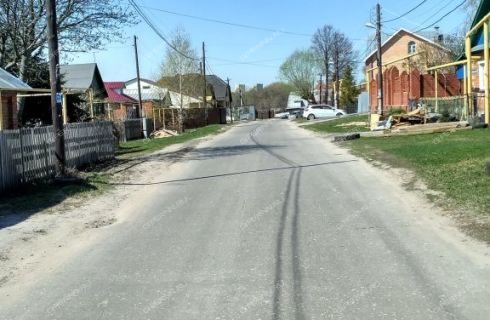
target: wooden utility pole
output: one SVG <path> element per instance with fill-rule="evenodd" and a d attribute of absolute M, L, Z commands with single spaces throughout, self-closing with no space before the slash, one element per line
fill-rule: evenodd
<path fill-rule="evenodd" d="M 229 103 L 230 115 L 231 122 L 233 125 L 233 109 L 232 104 L 229 100 L 228 102 Z M 230 85 L 230 80 L 231 79 L 227 78 L 227 87 L 228 85 L 227 92 Z M 231 90 L 230 91 L 231 93 Z"/>
<path fill-rule="evenodd" d="M 139 115 L 140 117 L 144 117 L 144 113 L 142 104 L 141 85 L 140 76 L 139 61 L 137 43 L 137 38 L 135 34 L 134 39 L 135 59 L 136 64 L 137 82 L 138 97 L 139 109 Z"/>
<path fill-rule="evenodd" d="M 381 8 L 379 2 L 376 6 L 376 27 L 377 49 L 377 59 L 378 79 L 377 83 L 378 87 L 377 98 L 377 106 L 379 115 L 383 115 L 383 80 L 382 59 L 382 55 L 381 32 Z"/>
<path fill-rule="evenodd" d="M 207 89 L 206 70 L 206 63 L 205 48 L 205 44 L 206 43 L 202 42 L 202 63 L 203 81 L 204 85 L 203 92 L 203 99 L 205 111 L 205 117 L 206 125 L 208 124 L 208 120 L 207 103 Z"/>
<path fill-rule="evenodd" d="M 65 165 L 66 161 L 64 139 L 64 132 L 62 110 L 62 102 L 61 89 L 60 72 L 59 59 L 58 40 L 56 14 L 56 5 L 55 0 L 46 0 L 46 12 L 47 34 L 48 42 L 49 64 L 51 99 L 51 108 L 53 127 L 54 125 L 55 143 L 56 171 L 58 176 L 64 175 L 65 171 Z"/>

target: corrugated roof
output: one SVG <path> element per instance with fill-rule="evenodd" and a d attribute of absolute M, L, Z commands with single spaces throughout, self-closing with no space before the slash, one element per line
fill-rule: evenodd
<path fill-rule="evenodd" d="M 164 99 L 165 99 L 166 94 L 166 90 L 161 88 L 155 88 L 150 91 L 144 90 L 143 89 L 141 94 L 142 96 L 142 100 L 145 101 L 160 101 Z M 123 89 L 123 93 L 127 96 L 138 101 L 139 97 L 138 96 L 138 90 L 136 89 Z"/>
<path fill-rule="evenodd" d="M 60 71 L 61 79 L 63 88 L 76 89 L 81 89 L 86 90 L 90 88 L 92 84 L 94 77 L 97 77 L 98 70 L 96 63 L 89 63 L 87 64 L 82 64 L 60 65 Z"/>
<path fill-rule="evenodd" d="M 206 81 L 213 86 L 215 97 L 217 101 L 222 101 L 226 100 L 227 94 L 227 90 L 228 86 L 226 82 L 217 76 L 215 75 L 206 75 Z"/>
<path fill-rule="evenodd" d="M 137 100 L 134 99 L 122 93 L 118 93 L 121 92 L 125 87 L 125 83 L 123 82 L 104 82 L 104 85 L 108 95 L 108 102 L 117 103 L 137 103 Z"/>
<path fill-rule="evenodd" d="M 27 89 L 31 89 L 31 87 L 18 78 L 8 72 L 2 68 L 0 68 L 0 89 L 23 89 L 23 90 Z"/>
<path fill-rule="evenodd" d="M 191 97 L 186 95 L 182 95 L 182 97 L 183 107 L 186 108 L 190 107 L 190 104 L 198 104 L 202 102 L 203 101 L 193 97 Z M 171 101 L 172 106 L 176 107 L 177 106 L 181 107 L 180 106 L 181 97 L 180 93 L 171 91 L 169 91 L 169 93 Z"/>

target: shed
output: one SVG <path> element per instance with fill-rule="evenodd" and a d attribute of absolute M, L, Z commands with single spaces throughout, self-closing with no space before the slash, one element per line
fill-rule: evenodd
<path fill-rule="evenodd" d="M 21 80 L 16 77 L 0 67 L 0 130 L 10 129 L 14 129 L 18 127 L 17 93 L 24 92 L 32 90 L 32 88 Z"/>

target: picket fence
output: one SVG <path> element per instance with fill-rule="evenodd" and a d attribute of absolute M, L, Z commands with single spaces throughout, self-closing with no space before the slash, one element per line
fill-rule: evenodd
<path fill-rule="evenodd" d="M 26 128 L 0 131 L 0 192 L 14 188 L 22 184 L 55 176 L 55 142 L 54 127 L 46 127 Z M 66 162 L 67 167 L 76 168 L 89 164 L 113 158 L 115 150 L 112 122 L 102 122 L 74 123 L 66 125 L 64 129 Z"/>

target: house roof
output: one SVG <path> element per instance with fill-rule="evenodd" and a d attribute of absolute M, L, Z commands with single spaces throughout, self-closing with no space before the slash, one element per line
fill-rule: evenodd
<path fill-rule="evenodd" d="M 143 78 L 140 78 L 140 82 L 144 82 L 157 86 L 157 83 L 155 81 Z M 132 78 L 134 79 L 131 79 L 125 82 L 126 85 L 129 85 L 133 83 L 137 82 L 137 78 Z"/>
<path fill-rule="evenodd" d="M 13 89 L 11 90 L 20 89 L 24 90 L 27 89 L 31 89 L 31 87 L 18 78 L 13 75 L 2 68 L 0 68 L 0 89 Z"/>
<path fill-rule="evenodd" d="M 108 95 L 108 102 L 117 103 L 137 103 L 137 100 L 134 99 L 122 93 L 117 92 L 120 90 L 122 91 L 125 87 L 125 83 L 123 82 L 104 82 L 104 85 Z"/>
<path fill-rule="evenodd" d="M 168 91 L 162 88 L 154 88 L 150 91 L 146 90 L 142 90 L 141 95 L 142 100 L 145 101 L 160 101 L 164 99 Z M 139 100 L 138 91 L 138 89 L 123 89 L 123 94 L 137 101 Z"/>
<path fill-rule="evenodd" d="M 215 75 L 206 75 L 206 81 L 213 86 L 215 97 L 217 101 L 222 101 L 226 100 L 227 95 L 228 85 L 224 80 Z M 231 100 L 231 95 L 228 95 L 230 98 Z"/>
<path fill-rule="evenodd" d="M 415 38 L 417 38 L 422 41 L 429 43 L 441 49 L 446 51 L 450 51 L 450 50 L 442 46 L 436 42 L 425 37 L 410 31 L 404 28 L 400 28 L 400 29 L 383 42 L 382 47 L 383 48 L 387 45 L 397 37 L 398 37 L 400 33 L 405 33 L 410 35 Z M 366 62 L 374 56 L 377 52 L 377 50 L 375 50 L 368 54 L 367 56 L 364 60 L 364 62 Z"/>
<path fill-rule="evenodd" d="M 182 97 L 183 105 L 187 107 L 192 103 L 200 103 L 203 101 L 201 100 L 190 96 L 184 95 L 182 95 Z M 180 93 L 172 91 L 169 91 L 170 98 L 171 100 L 172 106 L 180 106 Z"/>
<path fill-rule="evenodd" d="M 476 12 L 471 25 L 470 30 L 483 19 L 485 15 L 487 15 L 490 11 L 490 0 L 482 0 Z M 483 27 L 481 27 L 478 32 L 476 32 L 471 36 L 471 40 L 472 52 L 478 52 L 482 50 L 484 46 L 483 43 L 483 36 L 482 38 L 483 31 Z M 466 53 L 463 51 L 456 61 L 466 59 Z M 460 68 L 462 67 L 457 67 Z"/>

